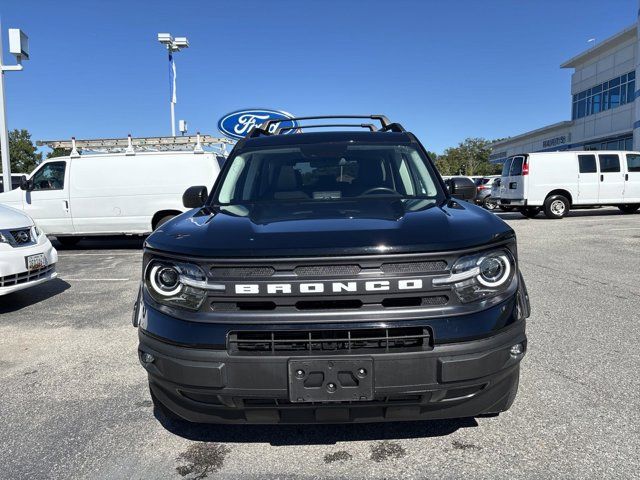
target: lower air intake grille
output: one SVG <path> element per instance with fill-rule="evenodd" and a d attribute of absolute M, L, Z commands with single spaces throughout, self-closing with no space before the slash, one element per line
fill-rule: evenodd
<path fill-rule="evenodd" d="M 0 287 L 6 287 L 13 286 L 33 281 L 38 280 L 52 273 L 55 269 L 55 265 L 50 265 L 42 269 L 24 272 L 12 275 L 8 275 L 0 278 Z"/>
<path fill-rule="evenodd" d="M 430 349 L 430 332 L 428 328 L 420 327 L 404 327 L 400 328 L 386 328 L 342 330 L 286 331 L 264 331 L 256 332 L 250 331 L 230 332 L 228 339 L 228 350 L 231 355 L 278 355 L 293 352 L 297 355 L 312 354 L 336 354 L 363 353 L 367 351 L 374 353 L 381 353 L 407 351 L 418 351 Z"/>

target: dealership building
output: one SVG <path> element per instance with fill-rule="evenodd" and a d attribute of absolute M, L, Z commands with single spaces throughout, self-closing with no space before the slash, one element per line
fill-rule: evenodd
<path fill-rule="evenodd" d="M 491 162 L 501 163 L 511 155 L 534 152 L 569 150 L 640 150 L 640 92 L 636 92 L 636 76 L 640 76 L 640 52 L 638 46 L 638 25 L 634 24 L 562 64 L 560 68 L 572 68 L 571 91 L 572 110 L 571 120 L 563 121 L 496 142 L 492 145 Z"/>

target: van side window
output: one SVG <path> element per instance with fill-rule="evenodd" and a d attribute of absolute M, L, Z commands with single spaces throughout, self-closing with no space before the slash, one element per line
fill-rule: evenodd
<path fill-rule="evenodd" d="M 502 176 L 506 177 L 509 176 L 509 173 L 511 165 L 513 159 L 512 158 L 508 158 L 504 163 L 501 175 Z"/>
<path fill-rule="evenodd" d="M 600 173 L 620 172 L 620 167 L 619 156 L 616 154 L 599 154 Z"/>
<path fill-rule="evenodd" d="M 596 159 L 594 155 L 578 155 L 579 167 L 579 173 L 597 173 Z"/>
<path fill-rule="evenodd" d="M 523 157 L 514 157 L 513 160 L 510 171 L 510 176 L 518 176 L 522 175 L 522 173 Z"/>
<path fill-rule="evenodd" d="M 66 165 L 66 162 L 52 162 L 46 164 L 36 172 L 32 178 L 33 190 L 59 190 L 64 188 L 64 181 Z"/>
<path fill-rule="evenodd" d="M 640 155 L 636 154 L 627 154 L 626 157 L 627 157 L 627 161 L 628 171 L 631 172 L 640 172 Z"/>

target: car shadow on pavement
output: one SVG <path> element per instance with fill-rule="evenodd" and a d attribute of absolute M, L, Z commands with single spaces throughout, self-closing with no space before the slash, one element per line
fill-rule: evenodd
<path fill-rule="evenodd" d="M 344 424 L 284 425 L 220 424 L 200 424 L 167 418 L 155 408 L 154 415 L 164 428 L 175 435 L 194 441 L 229 443 L 268 443 L 275 446 L 310 445 L 332 445 L 339 442 L 385 440 L 438 437 L 450 435 L 461 428 L 477 428 L 478 424 L 474 417 L 457 419 L 424 421 Z"/>
<path fill-rule="evenodd" d="M 563 220 L 574 218 L 599 217 L 609 217 L 613 216 L 628 217 L 632 217 L 639 214 L 625 214 L 616 208 L 596 208 L 592 209 L 586 209 L 570 210 L 566 217 Z M 542 211 L 536 216 L 532 218 L 526 217 L 519 212 L 515 211 L 511 212 L 499 211 L 493 211 L 497 216 L 504 220 L 522 220 L 526 221 L 533 220 L 549 220 Z"/>
<path fill-rule="evenodd" d="M 82 239 L 75 245 L 71 246 L 64 246 L 54 238 L 50 239 L 55 248 L 61 251 L 67 251 L 100 250 L 102 249 L 115 250 L 136 249 L 141 250 L 144 244 L 146 237 L 116 236 L 102 236 L 90 238 Z"/>
<path fill-rule="evenodd" d="M 56 278 L 43 284 L 5 295 L 0 297 L 0 314 L 14 312 L 46 300 L 59 294 L 70 288 L 70 284 L 59 278 Z"/>

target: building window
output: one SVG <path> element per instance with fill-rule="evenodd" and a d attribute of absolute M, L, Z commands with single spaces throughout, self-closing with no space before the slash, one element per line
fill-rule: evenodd
<path fill-rule="evenodd" d="M 577 119 L 611 109 L 634 101 L 635 83 L 635 71 L 633 71 L 573 95 L 572 110 L 572 119 Z"/>
<path fill-rule="evenodd" d="M 620 138 L 617 138 L 613 140 L 600 141 L 593 143 L 586 144 L 581 148 L 584 150 L 626 150 L 628 151 L 633 150 L 633 137 L 631 135 Z"/>

